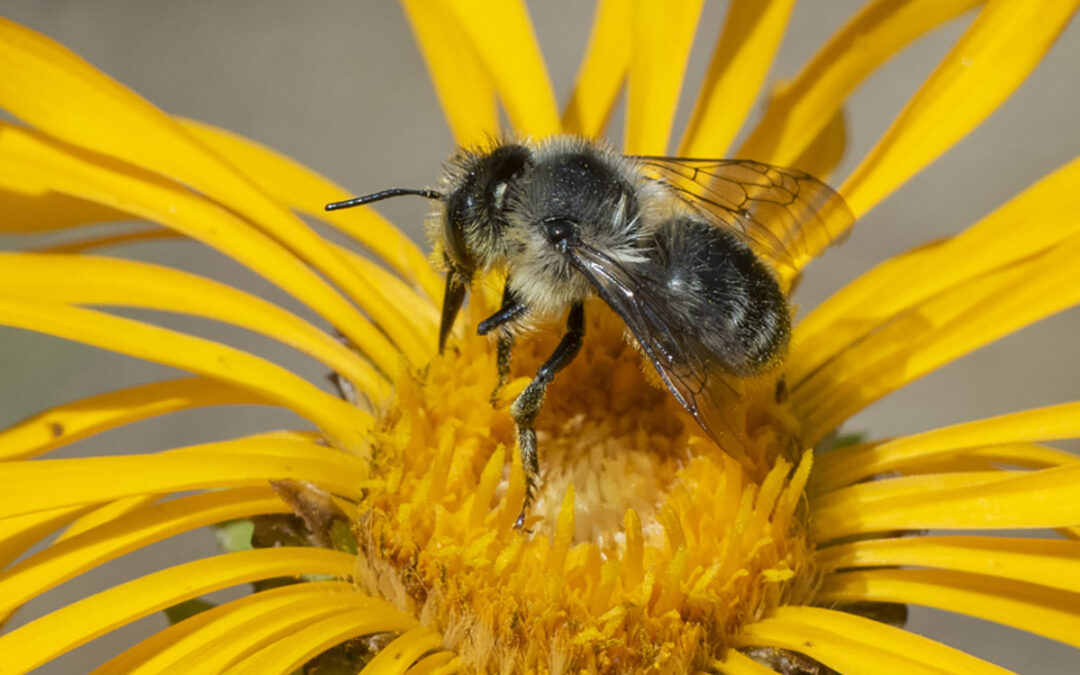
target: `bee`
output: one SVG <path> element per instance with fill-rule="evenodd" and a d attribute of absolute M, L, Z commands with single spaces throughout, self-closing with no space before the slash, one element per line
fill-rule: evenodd
<path fill-rule="evenodd" d="M 327 210 L 352 207 L 402 195 L 416 195 L 440 202 L 433 234 L 437 254 L 445 262 L 446 278 L 438 345 L 441 353 L 472 281 L 480 274 L 499 269 L 507 273 L 500 309 L 477 325 L 479 335 L 497 335 L 498 382 L 506 382 L 514 335 L 566 315 L 565 331 L 560 342 L 510 408 L 528 481 L 527 507 L 540 472 L 534 423 L 552 379 L 578 354 L 585 336 L 585 301 L 598 295 L 622 320 L 642 353 L 651 361 L 665 387 L 722 448 L 726 425 L 720 396 L 726 376 L 749 377 L 773 370 L 784 357 L 791 333 L 791 311 L 786 297 L 795 271 L 849 227 L 854 218 L 837 193 L 804 172 L 751 161 L 624 156 L 600 144 L 565 135 L 536 143 L 504 141 L 484 150 L 461 150 L 450 160 L 437 190 L 396 188 L 327 205 Z"/>

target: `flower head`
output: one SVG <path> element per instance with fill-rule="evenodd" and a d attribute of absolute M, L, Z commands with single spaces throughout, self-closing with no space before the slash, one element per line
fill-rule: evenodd
<path fill-rule="evenodd" d="M 722 395 L 731 446 L 718 447 L 656 380 L 613 313 L 594 300 L 580 357 L 558 376 L 537 419 L 544 478 L 524 528 L 514 527 L 527 491 L 509 408 L 558 338 L 544 330 L 516 345 L 508 383 L 499 389 L 495 347 L 472 329 L 499 306 L 499 275 L 477 279 L 465 317 L 441 354 L 436 352 L 442 280 L 422 252 L 369 208 L 326 214 L 320 208 L 347 193 L 282 156 L 216 128 L 168 116 L 41 34 L 0 22 L 0 105 L 22 121 L 0 125 L 0 196 L 5 230 L 29 232 L 137 217 L 162 225 L 4 257 L 0 323 L 78 341 L 184 370 L 193 374 L 62 404 L 0 432 L 1 614 L 94 567 L 179 532 L 226 521 L 255 519 L 254 548 L 179 564 L 116 586 L 8 630 L 0 639 L 8 670 L 20 673 L 138 618 L 224 588 L 253 582 L 257 591 L 195 614 L 119 654 L 97 672 L 282 672 L 340 664 L 364 672 L 814 672 L 1003 672 L 973 656 L 876 620 L 909 603 L 965 613 L 1080 647 L 1079 468 L 1073 455 L 1042 443 L 1077 436 L 1080 409 L 1071 402 L 905 436 L 837 446 L 835 432 L 852 414 L 919 377 L 998 338 L 1080 301 L 1075 160 L 958 235 L 891 258 L 797 320 L 790 354 L 775 372 L 728 382 Z M 662 155 L 671 143 L 672 121 L 701 4 L 601 2 L 575 91 L 560 117 L 523 4 L 507 1 L 473 13 L 463 2 L 403 2 L 454 135 L 465 146 L 497 132 L 496 100 L 519 135 L 600 135 L 626 82 L 626 152 Z M 843 153 L 842 101 L 873 69 L 906 43 L 977 3 L 873 2 L 841 29 L 796 78 L 776 90 L 760 123 L 734 153 L 728 150 L 761 88 L 794 3 L 734 1 L 680 147 L 683 156 L 737 155 L 827 175 Z M 859 217 L 975 127 L 1023 81 L 1073 14 L 1077 2 L 1030 3 L 990 1 L 839 192 Z M 317 431 L 281 430 L 144 455 L 40 460 L 42 454 L 102 431 L 188 408 L 254 403 L 284 407 L 316 425 Z M 167 267 L 91 254 L 96 248 L 177 235 L 197 240 L 250 268 L 310 309 L 315 322 L 223 283 Z M 195 315 L 239 326 L 294 347 L 336 374 L 340 397 L 249 351 L 98 308 L 131 307 Z M 779 273 L 785 288 L 838 232 L 807 230 L 803 254 Z M 1067 538 L 918 534 L 927 530 L 994 530 L 1055 528 Z M 297 214 L 320 218 L 368 249 L 374 260 L 317 235 Z M 62 533 L 36 553 L 29 549 L 59 529 Z"/>

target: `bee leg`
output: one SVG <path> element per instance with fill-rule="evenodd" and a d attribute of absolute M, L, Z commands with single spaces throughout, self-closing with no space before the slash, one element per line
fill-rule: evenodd
<path fill-rule="evenodd" d="M 482 336 L 486 335 L 496 328 L 504 326 L 525 313 L 529 309 L 526 305 L 520 302 L 510 289 L 509 280 L 504 288 L 501 307 L 493 314 L 479 323 L 477 327 L 477 333 Z"/>
<path fill-rule="evenodd" d="M 565 334 L 550 357 L 541 365 L 532 381 L 513 403 L 510 410 L 511 415 L 518 428 L 518 437 L 523 466 L 526 476 L 526 493 L 522 511 L 514 525 L 519 528 L 523 526 L 526 513 L 534 495 L 539 471 L 537 444 L 533 423 L 542 406 L 548 385 L 553 379 L 555 374 L 571 362 L 577 355 L 582 344 L 585 328 L 583 304 L 577 303 L 571 307 L 567 321 Z"/>
<path fill-rule="evenodd" d="M 496 407 L 500 391 L 505 384 L 509 376 L 513 338 L 512 334 L 507 331 L 501 331 L 498 337 L 497 344 L 497 383 L 491 395 L 490 400 L 492 406 Z"/>
<path fill-rule="evenodd" d="M 501 308 L 492 315 L 478 324 L 477 331 L 479 335 L 486 335 L 497 327 L 504 326 L 526 312 L 528 307 L 518 301 L 510 288 L 508 279 L 504 289 Z M 505 383 L 509 373 L 511 353 L 513 342 L 512 334 L 506 330 L 502 330 L 499 335 L 497 345 L 497 384 L 491 395 L 490 402 L 495 405 L 500 391 Z"/>

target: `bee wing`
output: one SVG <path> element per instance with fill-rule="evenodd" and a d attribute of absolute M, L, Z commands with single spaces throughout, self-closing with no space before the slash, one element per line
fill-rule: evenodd
<path fill-rule="evenodd" d="M 732 388 L 723 378 L 723 366 L 711 349 L 679 328 L 683 320 L 671 313 L 670 306 L 643 275 L 627 268 L 600 251 L 583 244 L 569 247 L 567 254 L 572 265 L 588 279 L 597 293 L 623 320 L 655 367 L 667 388 L 715 442 L 723 449 L 738 458 L 742 454 L 734 442 L 734 427 L 724 416 L 720 391 Z"/>
<path fill-rule="evenodd" d="M 677 196 L 715 221 L 739 235 L 788 282 L 814 257 L 842 238 L 854 221 L 854 216 L 841 197 L 829 187 L 803 171 L 747 160 L 709 160 L 646 156 L 630 157 L 639 162 L 646 174 L 670 186 Z"/>

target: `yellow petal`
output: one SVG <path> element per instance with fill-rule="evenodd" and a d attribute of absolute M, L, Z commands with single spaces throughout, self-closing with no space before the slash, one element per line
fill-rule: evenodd
<path fill-rule="evenodd" d="M 747 656 L 731 648 L 725 656 L 723 660 L 712 663 L 714 669 L 723 675 L 775 675 L 776 671 L 772 669 L 760 664 Z"/>
<path fill-rule="evenodd" d="M 230 616 L 224 621 L 208 625 L 198 636 L 198 641 L 186 640 L 182 650 L 174 650 L 172 663 L 161 671 L 159 675 L 216 675 L 234 667 L 244 659 L 283 640 L 287 640 L 297 632 L 312 624 L 332 617 L 344 615 L 364 619 L 369 626 L 380 618 L 401 616 L 396 610 L 383 600 L 367 597 L 354 589 L 353 592 L 330 595 L 324 592 L 317 596 L 300 598 L 269 616 L 265 614 L 256 616 L 250 611 L 242 612 L 243 617 Z M 293 669 L 277 669 L 267 666 L 266 672 L 290 673 Z"/>
<path fill-rule="evenodd" d="M 37 252 L 44 253 L 77 254 L 98 249 L 166 239 L 179 239 L 184 237 L 181 233 L 163 228 L 148 228 L 150 229 L 133 230 L 121 233 L 89 237 L 66 242 L 61 244 L 52 245 L 31 249 Z"/>
<path fill-rule="evenodd" d="M 883 263 L 846 286 L 812 311 L 796 326 L 792 349 L 788 361 L 790 386 L 795 387 L 829 359 L 863 339 L 888 321 L 931 297 L 972 279 L 1046 251 L 1080 230 L 1080 193 L 1073 188 L 1080 180 L 1080 159 L 1076 159 L 1044 178 L 974 225 L 952 238 L 917 248 Z"/>
<path fill-rule="evenodd" d="M 366 395 L 378 400 L 386 393 L 380 375 L 367 363 L 339 341 L 308 322 L 274 304 L 225 284 L 182 271 L 151 264 L 119 259 L 77 255 L 12 253 L 0 252 L 0 266 L 7 272 L 0 280 L 0 297 L 30 302 L 44 298 L 52 302 L 71 304 L 135 307 L 195 315 L 239 326 L 282 342 L 316 359 L 354 383 Z"/>
<path fill-rule="evenodd" d="M 377 633 L 408 630 L 418 623 L 411 615 L 384 607 L 375 609 L 361 609 L 330 616 L 317 622 L 307 624 L 290 634 L 276 639 L 264 648 L 231 667 L 228 672 L 232 675 L 263 675 L 269 672 L 289 673 L 316 655 L 335 645 L 355 637 Z"/>
<path fill-rule="evenodd" d="M 63 507 L 1 518 L 0 521 L 0 569 L 2 569 L 52 532 L 75 520 L 81 515 L 89 511 L 92 507 L 84 505 Z"/>
<path fill-rule="evenodd" d="M 631 29 L 632 5 L 624 0 L 599 0 L 593 22 L 587 50 L 579 69 L 573 93 L 563 113 L 562 124 L 564 132 L 591 138 L 597 138 L 607 126 L 619 92 L 626 78 L 630 57 L 630 42 L 627 38 Z"/>
<path fill-rule="evenodd" d="M 558 109 L 548 73 L 525 4 L 522 0 L 504 0 L 500 2 L 478 2 L 474 0 L 437 0 L 434 4 L 442 4 L 455 21 L 455 27 L 464 32 L 483 66 L 489 74 L 512 125 L 518 133 L 540 138 L 558 133 L 560 129 Z M 462 75 L 454 73 L 454 81 L 459 87 Z M 441 30 L 446 31 L 449 27 L 442 25 Z M 497 129 L 489 129 L 488 134 L 493 133 Z"/>
<path fill-rule="evenodd" d="M 861 216 L 971 131 L 995 110 L 1030 74 L 1067 24 L 1080 4 L 1075 0 L 1049 0 L 1035 3 L 1024 0 L 991 0 L 927 81 L 913 97 L 875 147 L 839 189 L 855 214 Z"/>
<path fill-rule="evenodd" d="M 456 657 L 450 652 L 437 652 L 421 659 L 406 672 L 406 675 L 434 675 L 436 670 L 449 665 Z M 442 672 L 453 672 L 451 671 L 439 671 Z"/>
<path fill-rule="evenodd" d="M 811 444 L 863 407 L 902 386 L 990 342 L 1080 302 L 1080 268 L 1074 263 L 1080 254 L 1080 235 L 1074 235 L 1049 251 L 959 285 L 914 307 L 893 319 L 816 370 L 806 379 L 792 385 L 792 402 L 801 415 L 811 422 L 804 430 L 804 441 Z"/>
<path fill-rule="evenodd" d="M 358 312 L 356 308 L 315 272 L 285 248 L 261 233 L 244 220 L 179 185 L 135 168 L 73 149 L 29 130 L 0 124 L 0 185 L 6 175 L 33 175 L 55 190 L 114 206 L 182 232 L 222 252 L 284 289 L 342 331 L 360 349 L 385 371 L 394 372 L 400 353 L 391 342 Z M 428 350 L 415 345 L 417 359 Z"/>
<path fill-rule="evenodd" d="M 197 377 L 156 382 L 102 394 L 71 402 L 45 410 L 0 432 L 0 459 L 9 460 L 30 458 L 106 430 L 156 416 L 193 408 L 220 405 L 250 405 L 265 402 L 262 397 L 208 378 Z"/>
<path fill-rule="evenodd" d="M 795 0 L 734 0 L 730 4 L 722 32 L 714 49 L 705 79 L 677 153 L 684 157 L 725 157 L 733 140 L 758 97 L 759 91 L 772 64 L 787 26 Z"/>
<path fill-rule="evenodd" d="M 964 614 L 1014 627 L 1080 648 L 1080 595 L 1026 583 L 981 575 L 945 570 L 880 569 L 839 573 L 827 576 L 817 599 L 822 602 L 894 602 L 920 605 Z"/>
<path fill-rule="evenodd" d="M 1031 583 L 1074 593 L 1080 593 L 1080 542 L 1074 541 L 1019 538 L 968 536 L 921 536 L 857 541 L 821 549 L 816 554 L 816 561 L 827 572 L 843 568 L 895 566 L 918 566 L 969 572 Z"/>
<path fill-rule="evenodd" d="M 472 44 L 463 34 L 451 13 L 442 3 L 423 0 L 402 0 L 402 4 L 427 67 L 445 116 L 456 141 L 460 145 L 469 146 L 482 142 L 498 132 L 499 126 L 496 105 L 494 84 L 491 76 L 482 64 Z"/>
<path fill-rule="evenodd" d="M 268 486 L 211 492 L 143 507 L 87 532 L 63 540 L 5 570 L 0 575 L 0 615 L 6 614 L 27 601 L 84 572 L 139 548 L 189 530 L 228 520 L 270 513 L 291 513 L 289 507 L 270 490 Z"/>
<path fill-rule="evenodd" d="M 341 257 L 334 254 L 328 243 L 283 205 L 261 190 L 240 172 L 189 136 L 177 122 L 142 98 L 99 71 L 61 45 L 25 27 L 5 19 L 0 22 L 0 68 L 6 75 L 0 83 L 0 107 L 55 138 L 169 177 L 193 187 L 249 220 L 254 226 L 268 233 L 336 284 L 353 300 L 361 304 L 370 292 Z"/>
<path fill-rule="evenodd" d="M 1009 671 L 974 657 L 964 652 L 919 635 L 853 614 L 823 608 L 799 606 L 782 606 L 775 612 L 774 617 L 758 623 L 766 626 L 765 632 L 783 635 L 793 629 L 821 630 L 831 642 L 837 638 L 861 645 L 865 648 L 879 648 L 893 655 L 912 655 L 922 662 L 942 671 L 954 675 L 1008 675 Z M 875 669 L 871 660 L 868 670 L 843 670 L 845 674 L 858 672 L 875 673 L 888 671 Z M 769 630 L 769 625 L 774 622 L 784 626 L 775 631 Z M 805 649 L 795 646 L 794 650 L 815 656 Z M 756 623 L 749 632 L 757 634 L 759 630 Z"/>
<path fill-rule="evenodd" d="M 947 675 L 952 672 L 935 666 L 918 652 L 911 653 L 895 648 L 892 641 L 875 642 L 865 641 L 857 635 L 853 636 L 811 623 L 794 619 L 774 617 L 755 622 L 743 627 L 743 632 L 733 638 L 736 646 L 765 646 L 786 649 L 804 654 L 845 675 Z"/>
<path fill-rule="evenodd" d="M 203 646 L 236 626 L 257 619 L 266 620 L 271 617 L 281 616 L 283 610 L 295 608 L 299 602 L 317 599 L 326 606 L 335 608 L 340 597 L 348 601 L 363 598 L 350 583 L 341 581 L 317 581 L 274 588 L 244 596 L 197 614 L 154 634 L 120 654 L 93 671 L 90 675 L 107 675 L 117 673 L 129 675 L 161 675 L 167 665 L 178 663 L 197 664 L 202 659 L 194 659 L 193 654 L 198 653 L 205 659 L 208 655 Z"/>
<path fill-rule="evenodd" d="M 50 192 L 45 186 L 36 186 L 32 192 L 22 192 L 17 177 L 8 177 L 0 188 L 0 231 L 6 234 L 15 233 L 31 234 L 74 226 L 106 222 L 131 220 L 131 216 L 115 209 L 99 205 L 66 195 Z"/>
<path fill-rule="evenodd" d="M 805 171 L 823 181 L 827 180 L 832 171 L 841 160 L 846 150 L 847 139 L 846 124 L 844 111 L 840 109 L 796 159 L 792 162 L 791 167 Z"/>
<path fill-rule="evenodd" d="M 432 650 L 442 647 L 442 636 L 429 628 L 421 627 L 406 632 L 381 649 L 375 657 L 361 670 L 362 675 L 403 675 L 412 664 L 422 655 Z"/>
<path fill-rule="evenodd" d="M 1080 438 L 1080 403 L 1070 403 L 1014 413 L 937 429 L 891 440 L 879 445 L 842 448 L 819 457 L 812 480 L 816 491 L 827 491 L 878 474 L 902 468 L 911 461 L 962 449 L 1024 441 L 1041 441 L 1074 438 Z"/>
<path fill-rule="evenodd" d="M 867 76 L 913 40 L 978 4 L 978 0 L 877 0 L 868 4 L 825 44 L 794 80 L 782 87 L 770 101 L 764 116 L 735 156 L 782 165 L 790 165 L 842 107 L 845 100 Z"/>
<path fill-rule="evenodd" d="M 351 193 L 292 159 L 255 142 L 220 128 L 194 120 L 176 118 L 186 131 L 234 165 L 244 167 L 247 176 L 266 192 L 274 195 L 290 208 L 329 223 L 369 249 L 407 280 L 419 284 L 430 298 L 441 299 L 442 281 L 432 268 L 423 252 L 408 238 L 371 208 L 363 207 L 327 212 L 322 207 L 327 203 L 347 199 Z"/>
<path fill-rule="evenodd" d="M 45 333 L 215 378 L 260 395 L 267 401 L 281 405 L 312 421 L 344 447 L 357 448 L 361 446 L 363 433 L 371 424 L 370 416 L 349 404 L 322 391 L 293 373 L 246 352 L 204 339 L 186 335 L 137 321 L 74 307 L 4 299 L 0 301 L 0 324 Z"/>
<path fill-rule="evenodd" d="M 5 654 L 5 668 L 12 673 L 22 673 L 112 630 L 177 603 L 217 590 L 252 581 L 277 577 L 322 574 L 344 577 L 351 575 L 355 557 L 349 554 L 323 549 L 290 547 L 234 552 L 183 564 L 133 580 L 73 603 L 22 626 L 0 637 L 0 653 Z"/>
<path fill-rule="evenodd" d="M 628 154 L 667 155 L 671 128 L 678 102 L 684 74 L 703 4 L 703 0 L 634 0 L 630 38 L 632 42 L 628 86 L 625 149 Z"/>
<path fill-rule="evenodd" d="M 1076 500 L 1077 486 L 1080 482 L 1080 463 L 1029 472 L 1005 472 L 985 474 L 952 474 L 898 478 L 857 485 L 813 499 L 814 515 L 811 530 L 816 541 L 827 541 L 850 535 L 899 529 L 991 529 L 1067 527 L 1080 523 L 1080 500 Z M 926 482 L 935 478 L 944 483 L 940 489 L 926 489 Z"/>
<path fill-rule="evenodd" d="M 0 512 L 15 515 L 84 504 L 96 504 L 132 495 L 159 494 L 189 490 L 265 485 L 267 481 L 286 479 L 310 481 L 345 496 L 357 497 L 364 486 L 366 464 L 358 458 L 308 442 L 265 438 L 252 438 L 201 445 L 160 454 L 49 460 L 35 460 L 5 463 L 0 482 L 6 492 L 0 495 Z M 39 485 L 51 485 L 50 491 L 40 490 Z"/>

